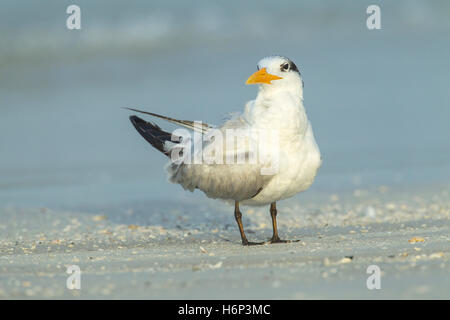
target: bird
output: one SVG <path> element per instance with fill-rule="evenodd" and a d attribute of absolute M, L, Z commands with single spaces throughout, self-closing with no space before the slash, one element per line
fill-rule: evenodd
<path fill-rule="evenodd" d="M 322 163 L 322 157 L 303 103 L 303 94 L 304 84 L 302 76 L 295 63 L 286 57 L 276 55 L 263 58 L 257 64 L 257 71 L 247 79 L 246 84 L 259 86 L 256 98 L 246 103 L 243 111 L 232 116 L 219 126 L 210 125 L 199 121 L 181 120 L 129 107 L 124 108 L 132 111 L 149 115 L 175 124 L 180 127 L 172 133 L 163 130 L 153 122 L 143 120 L 134 114 L 128 118 L 140 135 L 156 149 L 170 159 L 166 167 L 169 181 L 180 185 L 188 191 L 201 190 L 208 198 L 219 199 L 234 205 L 234 216 L 240 233 L 242 246 L 295 242 L 301 240 L 283 240 L 279 237 L 277 225 L 277 202 L 291 197 L 309 188 L 312 184 Z M 252 242 L 247 239 L 242 222 L 242 215 L 239 205 L 258 206 L 268 206 L 272 222 L 273 235 L 268 241 Z M 243 132 L 244 138 L 236 140 L 230 133 Z M 210 156 L 206 160 L 202 158 L 202 152 Z M 194 158 L 200 154 L 200 162 Z"/>

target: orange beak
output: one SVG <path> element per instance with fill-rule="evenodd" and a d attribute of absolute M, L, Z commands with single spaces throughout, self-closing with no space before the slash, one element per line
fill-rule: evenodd
<path fill-rule="evenodd" d="M 262 68 L 253 74 L 247 79 L 246 84 L 257 84 L 261 83 L 266 84 L 271 84 L 271 81 L 274 80 L 283 79 L 280 77 L 267 73 L 266 68 Z"/>

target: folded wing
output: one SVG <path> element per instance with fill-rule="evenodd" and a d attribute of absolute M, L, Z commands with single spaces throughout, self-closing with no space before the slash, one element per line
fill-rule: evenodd
<path fill-rule="evenodd" d="M 232 137 L 233 143 L 226 142 L 232 138 L 227 137 L 227 130 L 231 129 L 244 131 L 248 129 L 248 125 L 242 117 L 236 117 L 226 122 L 221 128 L 215 129 L 209 125 L 205 124 L 201 127 L 194 125 L 194 121 L 178 120 L 148 112 L 132 109 L 131 110 L 151 115 L 202 133 L 198 138 L 202 144 L 202 148 L 194 147 L 195 142 L 190 145 L 190 159 L 179 162 L 170 161 L 166 168 L 171 182 L 179 184 L 185 189 L 192 191 L 196 189 L 202 190 L 208 197 L 239 201 L 250 199 L 257 195 L 271 179 L 273 176 L 261 174 L 261 168 L 268 163 L 261 164 L 254 153 L 257 141 L 253 141 L 251 136 L 236 139 Z M 174 147 L 179 148 L 179 136 L 172 140 L 172 134 L 165 131 L 155 124 L 147 122 L 136 116 L 131 116 L 130 119 L 137 131 L 154 147 L 170 158 Z M 194 161 L 199 152 L 203 154 Z"/>

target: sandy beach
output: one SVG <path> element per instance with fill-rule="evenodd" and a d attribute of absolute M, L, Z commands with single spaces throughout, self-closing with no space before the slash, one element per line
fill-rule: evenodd
<path fill-rule="evenodd" d="M 208 201 L 198 208 L 185 209 L 189 204 L 175 204 L 160 214 L 146 215 L 147 203 L 93 213 L 87 212 L 58 211 L 47 208 L 23 209 L 5 208 L 1 210 L 2 220 L 0 227 L 0 298 L 5 299 L 54 299 L 112 298 L 131 299 L 291 299 L 341 298 L 346 299 L 406 299 L 448 299 L 450 295 L 449 263 L 450 253 L 450 194 L 448 189 L 438 187 L 432 192 L 395 192 L 384 187 L 373 190 L 358 190 L 345 194 L 304 196 L 302 202 L 290 200 L 280 206 L 279 220 L 281 236 L 302 241 L 294 243 L 246 247 L 241 246 L 231 209 Z M 245 208 L 244 218 L 249 238 L 263 240 L 271 236 L 269 214 L 262 208 Z M 67 268 L 72 265 L 80 266 L 81 273 L 81 290 L 66 289 Z M 369 265 L 378 265 L 381 271 L 381 289 L 369 290 L 366 285 Z"/>
<path fill-rule="evenodd" d="M 0 299 L 220 299 L 313 299 L 317 298 L 370 299 L 450 299 L 450 136 L 449 43 L 450 26 L 448 1 L 381 1 L 381 29 L 367 29 L 367 4 L 353 1 L 313 1 L 267 0 L 213 3 L 209 1 L 80 0 L 81 30 L 66 29 L 67 3 L 57 1 L 23 3 L 12 0 L 3 0 L 0 12 L 0 183 Z M 163 168 L 167 160 L 140 137 L 129 121 L 131 107 L 177 118 L 219 125 L 256 96 L 257 88 L 244 85 L 262 57 L 281 54 L 295 61 L 304 81 L 304 105 L 324 161 L 310 190 L 278 203 L 279 236 L 300 242 L 243 248 L 231 207 L 169 183 Z M 272 235 L 269 207 L 242 207 L 243 221 L 249 240 L 264 241 Z M 80 290 L 66 288 L 69 266 L 80 267 Z M 379 266 L 381 289 L 367 289 L 369 266 Z M 144 116 L 171 133 L 173 125 Z"/>

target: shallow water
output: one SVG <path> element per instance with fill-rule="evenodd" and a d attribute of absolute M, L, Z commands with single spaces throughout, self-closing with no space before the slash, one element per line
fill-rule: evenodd
<path fill-rule="evenodd" d="M 127 119 L 131 113 L 120 108 L 131 106 L 176 117 L 218 124 L 229 113 L 242 110 L 244 103 L 255 96 L 256 88 L 243 85 L 245 80 L 256 68 L 257 61 L 265 55 L 284 54 L 296 62 L 305 80 L 305 103 L 324 161 L 316 181 L 308 192 L 332 192 L 383 185 L 409 187 L 437 184 L 450 185 L 450 108 L 449 73 L 450 40 L 449 2 L 443 1 L 424 2 L 412 1 L 382 2 L 382 30 L 369 31 L 365 25 L 367 3 L 325 1 L 293 5 L 289 2 L 260 1 L 251 3 L 225 2 L 215 4 L 199 1 L 194 3 L 153 1 L 130 1 L 125 5 L 118 1 L 78 1 L 82 11 L 82 31 L 65 30 L 65 9 L 70 2 L 50 1 L 25 5 L 3 0 L 0 15 L 0 66 L 0 206 L 89 206 L 155 199 L 183 201 L 191 197 L 178 186 L 169 184 L 162 169 L 166 161 L 136 133 Z M 173 126 L 158 122 L 170 130 Z M 200 193 L 195 199 L 205 199 Z"/>

